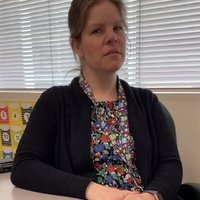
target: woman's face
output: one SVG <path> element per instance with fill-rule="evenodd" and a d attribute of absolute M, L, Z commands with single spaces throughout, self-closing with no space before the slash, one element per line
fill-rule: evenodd
<path fill-rule="evenodd" d="M 85 27 L 82 32 L 81 39 L 77 46 L 78 46 L 78 55 L 82 55 L 83 65 L 83 69 L 82 67 L 83 72 L 88 70 L 97 72 L 110 73 L 116 72 L 121 67 L 123 63 L 125 58 L 126 40 L 126 36 L 124 30 L 124 23 L 122 19 L 116 6 L 108 1 L 104 1 L 96 5 L 95 5 L 88 10 Z"/>

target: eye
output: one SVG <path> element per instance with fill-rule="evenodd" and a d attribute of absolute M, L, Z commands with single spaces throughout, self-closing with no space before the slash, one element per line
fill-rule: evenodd
<path fill-rule="evenodd" d="M 102 30 L 98 28 L 99 29 L 95 29 L 92 33 L 101 33 L 102 31 Z"/>
<path fill-rule="evenodd" d="M 115 29 L 113 30 L 123 30 L 123 27 L 119 26 L 117 26 L 113 28 Z"/>

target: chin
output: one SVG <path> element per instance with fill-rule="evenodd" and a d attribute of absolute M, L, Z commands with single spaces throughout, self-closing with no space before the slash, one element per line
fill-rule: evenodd
<path fill-rule="evenodd" d="M 114 63 L 110 63 L 109 67 L 110 66 L 109 68 L 112 70 L 118 70 L 122 67 L 123 63 L 124 62 L 112 62 Z"/>
<path fill-rule="evenodd" d="M 108 66 L 106 69 L 111 72 L 116 72 L 122 67 L 121 63 L 119 66 L 119 64 L 117 65 Z"/>
<path fill-rule="evenodd" d="M 121 57 L 120 56 L 116 57 L 112 56 L 114 57 L 110 56 L 112 57 L 107 57 L 107 59 L 102 62 L 102 68 L 103 68 L 109 71 L 115 71 L 115 72 L 119 70 L 122 66 L 124 62 L 124 59 Z"/>

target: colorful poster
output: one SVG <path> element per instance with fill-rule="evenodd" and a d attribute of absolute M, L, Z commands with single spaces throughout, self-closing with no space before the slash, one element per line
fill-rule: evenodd
<path fill-rule="evenodd" d="M 27 123 L 31 114 L 35 102 L 0 102 L 0 158 L 6 158 L 4 159 L 10 158 L 14 158 L 16 151 L 18 145 L 22 136 Z"/>

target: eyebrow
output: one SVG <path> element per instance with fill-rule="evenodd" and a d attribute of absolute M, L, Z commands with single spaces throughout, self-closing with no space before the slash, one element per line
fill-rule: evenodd
<path fill-rule="evenodd" d="M 88 27 L 99 26 L 103 26 L 105 24 L 101 23 L 91 23 L 93 24 L 89 24 Z M 123 20 L 120 20 L 114 23 L 115 24 L 123 23 L 124 24 Z"/>

